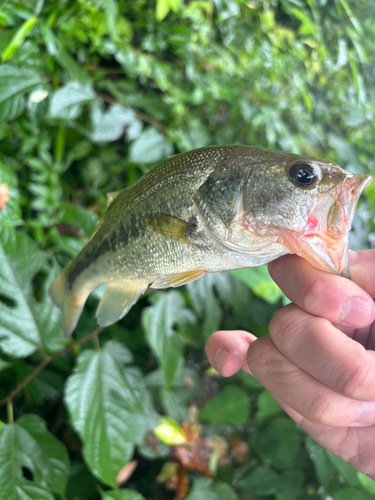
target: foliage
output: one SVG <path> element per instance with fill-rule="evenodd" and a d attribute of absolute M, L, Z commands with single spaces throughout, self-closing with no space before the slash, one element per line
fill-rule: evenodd
<path fill-rule="evenodd" d="M 271 317 L 286 300 L 263 268 L 207 276 L 180 289 L 155 293 L 141 300 L 124 319 L 87 343 L 85 337 L 96 328 L 94 313 L 101 290 L 90 297 L 74 336 L 82 340 L 73 344 L 62 337 L 60 314 L 48 298 L 47 289 L 57 272 L 75 256 L 93 230 L 106 205 L 106 194 L 130 186 L 165 156 L 212 144 L 251 144 L 329 158 L 353 172 L 375 171 L 373 118 L 375 114 L 375 9 L 372 1 L 319 0 L 163 0 L 130 2 L 126 0 L 7 0 L 0 7 L 0 393 L 5 398 L 36 366 L 43 365 L 14 401 L 0 407 L 0 500 L 23 498 L 77 500 L 133 500 L 161 498 L 213 499 L 272 498 L 278 500 L 375 498 L 374 482 L 327 452 L 295 426 L 261 385 L 246 373 L 225 381 L 210 369 L 202 351 L 208 335 L 218 328 L 246 329 L 263 336 Z M 375 245 L 375 189 L 369 185 L 356 217 L 351 242 L 353 249 Z M 134 456 L 138 465 L 132 474 L 128 463 Z"/>

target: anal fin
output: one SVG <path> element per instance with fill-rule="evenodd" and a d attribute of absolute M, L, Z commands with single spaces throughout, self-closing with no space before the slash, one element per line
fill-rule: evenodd
<path fill-rule="evenodd" d="M 106 326 L 114 323 L 124 317 L 140 296 L 146 289 L 148 285 L 135 285 L 119 283 L 109 283 L 99 304 L 96 315 L 99 323 L 102 326 Z"/>
<path fill-rule="evenodd" d="M 150 288 L 161 289 L 171 287 L 178 287 L 196 280 L 205 275 L 207 272 L 203 270 L 194 270 L 192 271 L 184 272 L 161 277 L 154 281 Z"/>

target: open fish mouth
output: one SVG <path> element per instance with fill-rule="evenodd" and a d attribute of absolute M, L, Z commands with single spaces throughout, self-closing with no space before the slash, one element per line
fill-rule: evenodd
<path fill-rule="evenodd" d="M 311 213 L 306 228 L 301 232 L 290 232 L 282 238 L 282 242 L 294 253 L 302 257 L 315 267 L 322 270 L 335 273 L 350 278 L 349 270 L 348 237 L 358 199 L 364 189 L 372 180 L 371 175 L 361 175 L 347 174 L 341 183 L 335 188 L 327 193 L 325 197 L 317 198 L 316 204 Z"/>

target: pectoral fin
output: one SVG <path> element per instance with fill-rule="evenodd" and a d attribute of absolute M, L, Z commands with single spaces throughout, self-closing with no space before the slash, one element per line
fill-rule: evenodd
<path fill-rule="evenodd" d="M 189 226 L 190 228 L 190 223 L 186 222 L 171 215 L 161 213 L 157 213 L 146 217 L 146 224 L 155 232 L 163 235 L 169 238 L 173 239 L 177 239 L 187 244 L 191 244 L 187 237 L 188 231 Z"/>
<path fill-rule="evenodd" d="M 130 285 L 126 284 L 110 283 L 107 287 L 101 300 L 96 314 L 98 321 L 101 326 L 106 326 L 114 323 L 124 317 L 140 296 L 146 289 L 148 285 Z"/>
<path fill-rule="evenodd" d="M 198 279 L 206 274 L 206 271 L 202 270 L 196 270 L 187 272 L 165 276 L 157 279 L 151 286 L 151 288 L 160 289 L 171 287 L 178 287 Z"/>

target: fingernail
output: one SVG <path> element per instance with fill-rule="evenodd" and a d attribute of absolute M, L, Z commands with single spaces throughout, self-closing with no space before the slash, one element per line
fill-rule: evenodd
<path fill-rule="evenodd" d="M 218 371 L 221 372 L 226 358 L 229 352 L 225 347 L 222 347 L 216 352 L 215 357 L 215 363 Z"/>
<path fill-rule="evenodd" d="M 373 402 L 363 402 L 360 412 L 360 413 L 355 422 L 356 424 L 367 425 L 374 424 L 375 422 L 375 402 L 371 401 Z"/>
<path fill-rule="evenodd" d="M 371 322 L 373 315 L 373 305 L 367 301 L 359 297 L 354 297 L 344 302 L 341 309 L 340 321 L 344 322 L 348 325 L 356 327 L 361 326 L 365 326 Z"/>

